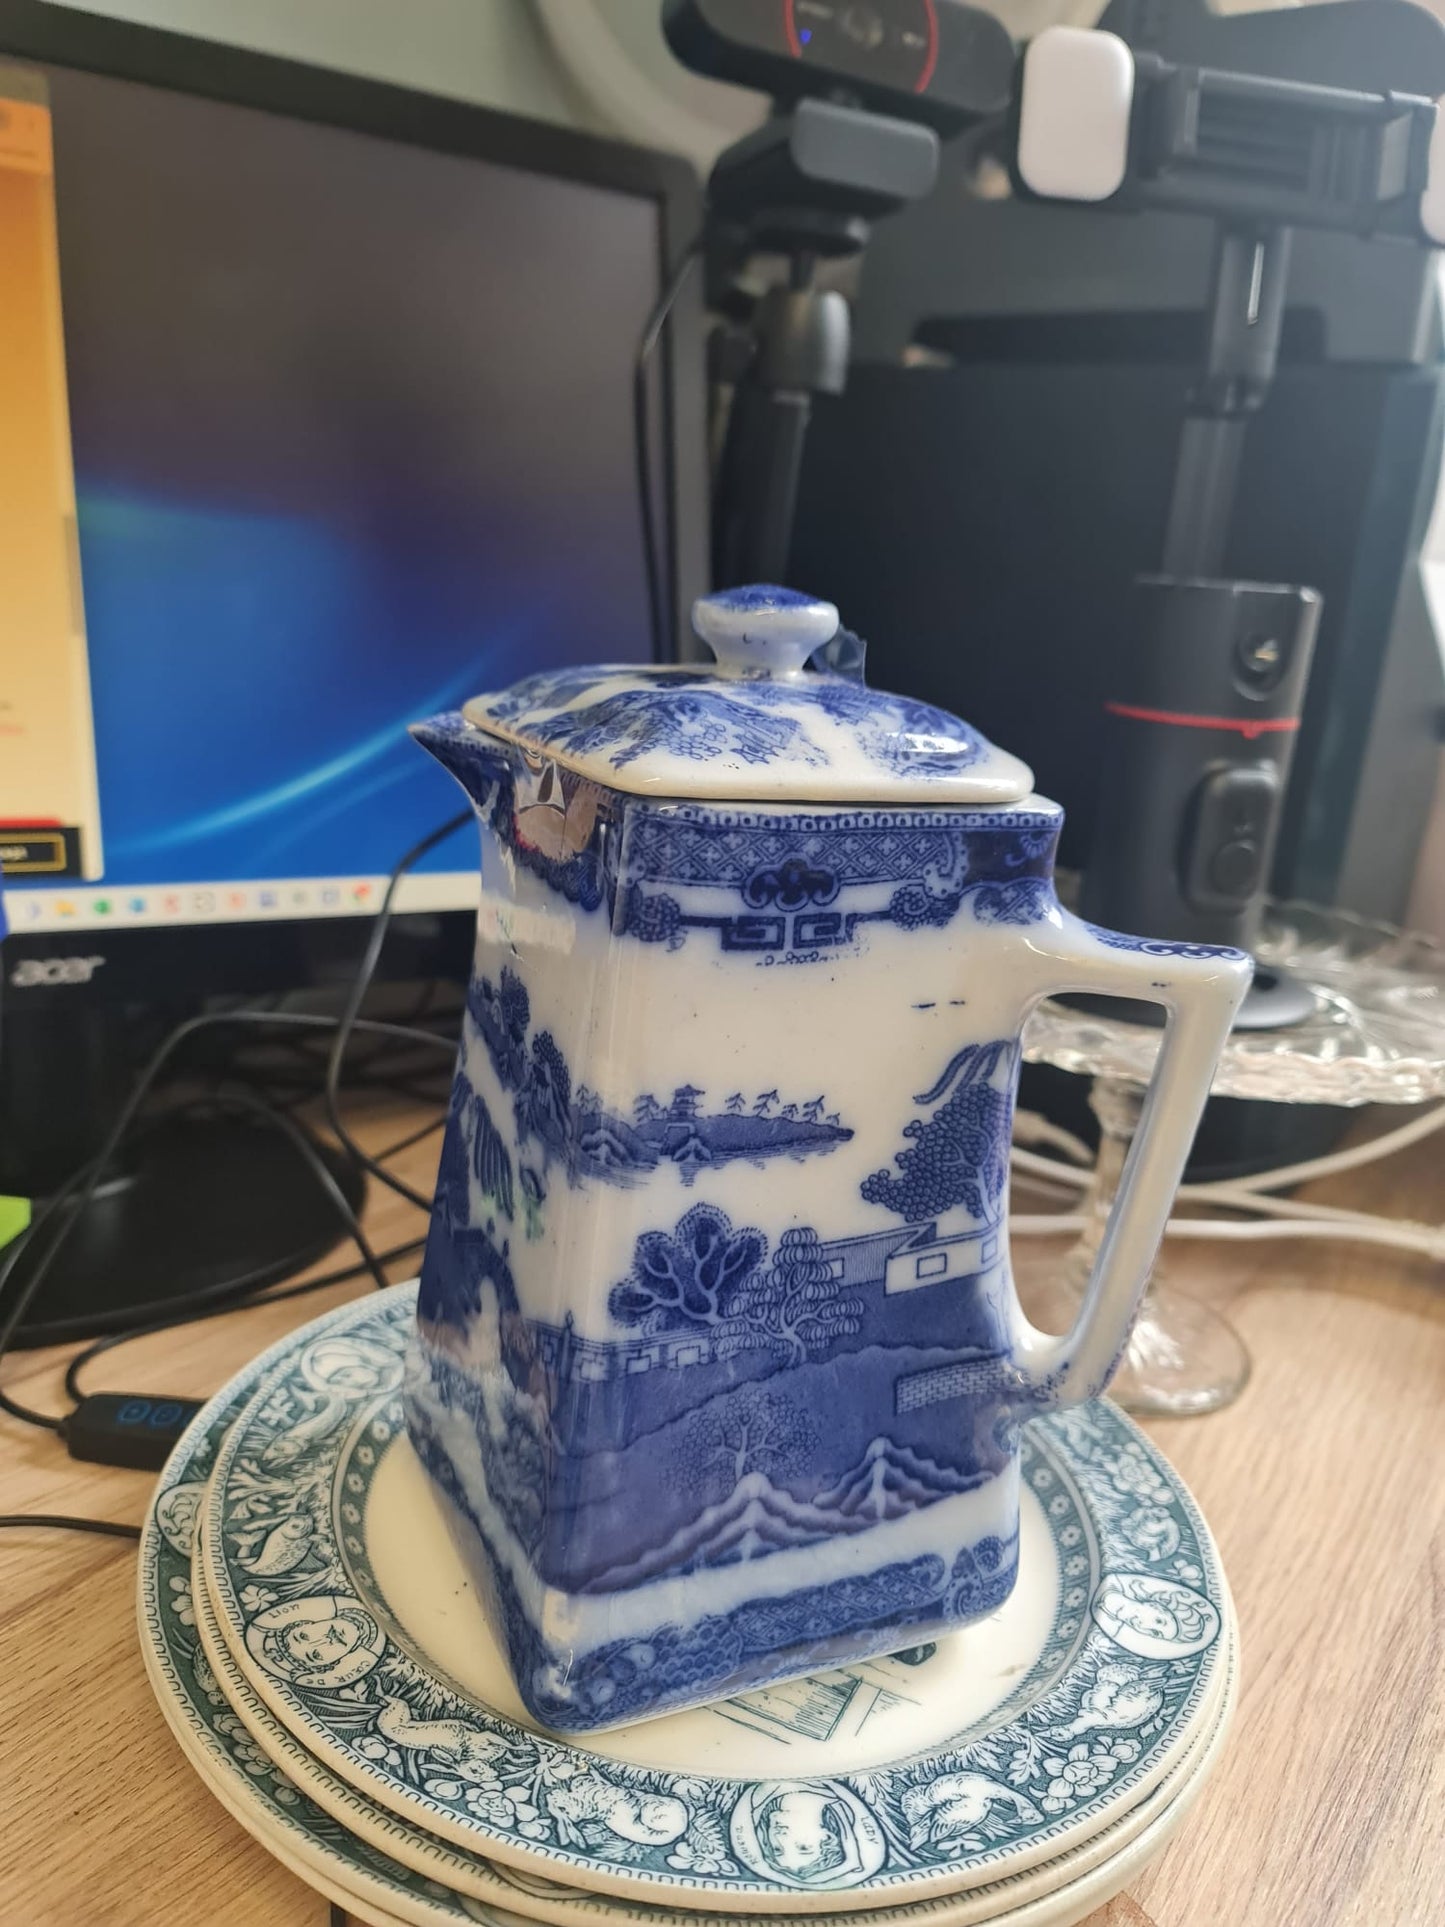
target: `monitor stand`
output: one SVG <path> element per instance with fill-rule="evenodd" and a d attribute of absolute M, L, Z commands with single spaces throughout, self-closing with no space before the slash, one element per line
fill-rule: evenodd
<path fill-rule="evenodd" d="M 136 1127 L 109 1177 L 66 1237 L 12 1343 L 21 1347 L 79 1340 L 174 1316 L 223 1298 L 241 1279 L 258 1291 L 319 1260 L 346 1235 L 338 1211 L 292 1143 L 260 1117 L 198 1106 Z M 0 1192 L 41 1199 L 95 1152 L 130 1081 L 118 1057 L 116 1013 L 90 1010 L 52 1022 L 51 1013 L 8 1024 L 0 1053 Z M 354 1212 L 363 1206 L 365 1180 L 348 1159 L 328 1145 L 318 1147 Z M 0 1313 L 24 1290 L 35 1257 L 25 1252 L 5 1288 Z"/>

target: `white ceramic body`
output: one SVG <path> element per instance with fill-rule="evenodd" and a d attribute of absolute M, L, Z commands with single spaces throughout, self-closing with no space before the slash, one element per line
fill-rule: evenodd
<path fill-rule="evenodd" d="M 621 796 L 452 720 L 422 734 L 473 795 L 484 825 L 483 890 L 473 984 L 408 1377 L 408 1425 L 425 1462 L 469 1522 L 477 1566 L 528 1709 L 546 1725 L 578 1731 L 903 1645 L 993 1609 L 1011 1585 L 1017 1548 L 1017 1426 L 1034 1411 L 1096 1394 L 1122 1347 L 1249 963 L 1243 957 L 1101 934 L 1059 909 L 1050 878 L 1061 813 L 1040 798 L 1010 809 L 740 809 Z M 1059 1341 L 1030 1329 L 1013 1295 L 1004 1222 L 1009 1134 L 1022 1022 L 1041 996 L 1069 988 L 1158 1001 L 1172 1016 L 1150 1105 L 1079 1329 Z"/>

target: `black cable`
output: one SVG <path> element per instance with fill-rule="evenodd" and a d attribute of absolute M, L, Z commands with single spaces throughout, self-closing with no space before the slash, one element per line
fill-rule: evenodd
<path fill-rule="evenodd" d="M 231 1297 L 197 1308 L 189 1308 L 93 1341 L 70 1359 L 65 1372 L 64 1390 L 77 1405 L 88 1395 L 79 1384 L 80 1371 L 103 1353 L 149 1336 L 244 1309 L 256 1309 L 297 1298 L 364 1275 L 369 1267 L 358 1262 L 259 1296 L 253 1284 L 233 1283 Z M 392 1246 L 377 1255 L 383 1267 L 419 1250 L 426 1243 L 423 1236 Z"/>
<path fill-rule="evenodd" d="M 4 1357 L 62 1244 L 93 1198 L 107 1168 L 166 1063 L 190 1036 L 222 1024 L 271 1024 L 281 1030 L 335 1030 L 335 1039 L 327 1060 L 324 1094 L 330 1126 L 353 1161 L 425 1211 L 432 1201 L 387 1171 L 382 1161 L 369 1156 L 348 1133 L 339 1116 L 339 1090 L 346 1049 L 356 1031 L 384 1040 L 454 1052 L 455 1040 L 411 1026 L 361 1019 L 359 1009 L 374 975 L 402 877 L 424 856 L 473 817 L 465 810 L 413 846 L 395 865 L 339 1020 L 297 1012 L 246 1010 L 204 1014 L 176 1026 L 148 1060 L 95 1160 L 75 1174 L 61 1190 L 45 1202 L 0 1258 L 0 1295 L 23 1254 L 36 1246 L 43 1231 L 49 1237 L 36 1264 L 0 1324 L 0 1360 Z M 284 1133 L 302 1155 L 335 1207 L 379 1289 L 389 1282 L 351 1207 L 312 1139 L 278 1106 L 248 1092 L 243 1102 Z M 25 1424 L 59 1432 L 63 1420 L 27 1406 L 0 1389 L 0 1409 Z M 243 1280 L 227 1282 L 209 1302 L 234 1302 Z M 434 995 L 429 987 L 415 1013 L 424 1015 Z"/>
<path fill-rule="evenodd" d="M 660 662 L 673 656 L 673 624 L 668 592 L 660 577 L 658 536 L 653 514 L 648 379 L 649 365 L 673 309 L 701 252 L 702 234 L 697 235 L 686 248 L 646 322 L 639 341 L 633 376 L 633 416 L 634 452 L 653 658 Z"/>
<path fill-rule="evenodd" d="M 439 1121 L 426 1129 L 438 1128 L 444 1120 L 450 1091 L 450 1077 L 446 1090 L 425 1089 L 411 1080 L 400 1078 L 375 1079 L 374 1088 L 393 1096 L 405 1098 L 414 1103 L 428 1104 L 442 1113 Z M 406 1140 L 375 1154 L 381 1162 L 387 1162 L 406 1146 Z M 428 1133 L 424 1130 L 414 1135 L 418 1138 Z"/>
<path fill-rule="evenodd" d="M 240 1044 L 227 1061 L 227 1072 L 242 1075 L 255 1084 L 285 1084 L 317 1096 L 330 1054 L 329 1040 L 311 1036 L 283 1037 Z M 456 1011 L 442 1020 L 419 1023 L 408 1020 L 395 1026 L 401 1035 L 383 1041 L 366 1055 L 347 1048 L 346 1088 L 383 1084 L 398 1075 L 411 1074 L 409 1060 L 414 1052 L 434 1049 L 438 1041 L 456 1044 L 462 1012 Z M 340 1015 L 329 1020 L 333 1028 L 341 1023 Z"/>
<path fill-rule="evenodd" d="M 347 1093 L 365 1091 L 406 1098 L 435 1108 L 445 1106 L 453 1068 L 449 1064 L 430 1071 L 420 1065 L 400 1067 L 395 1073 L 355 1076 L 348 1065 L 344 1088 Z M 238 1066 L 233 1074 L 262 1095 L 275 1107 L 294 1114 L 301 1111 L 321 1094 L 316 1078 L 303 1079 L 289 1075 L 257 1071 L 248 1066 Z M 422 1080 L 429 1078 L 446 1080 L 442 1085 L 426 1085 Z M 458 1038 L 454 1035 L 448 1040 L 455 1051 Z"/>
<path fill-rule="evenodd" d="M 431 1120 L 376 1154 L 380 1161 L 387 1162 L 401 1153 L 443 1129 L 447 1121 L 447 1112 Z"/>
<path fill-rule="evenodd" d="M 266 1292 L 277 1276 L 274 1263 L 268 1263 L 254 1271 L 239 1274 L 208 1287 L 189 1290 L 181 1300 L 173 1296 L 132 1304 L 127 1311 L 133 1322 L 110 1337 L 121 1338 L 154 1328 L 164 1329 L 179 1306 L 207 1316 L 213 1308 L 218 1314 L 237 1309 L 253 1299 L 262 1303 L 292 1294 L 288 1292 Z M 424 1244 L 424 1240 L 418 1237 L 379 1255 L 384 1265 Z M 362 1275 L 366 1265 L 357 1264 L 326 1274 L 324 1282 L 332 1283 Z M 86 1336 L 83 1329 L 64 1336 L 56 1342 L 72 1342 Z M 307 1280 L 295 1290 L 304 1291 L 319 1287 L 320 1280 Z"/>
<path fill-rule="evenodd" d="M 380 1044 L 364 1054 L 349 1049 L 345 1084 L 350 1088 L 377 1082 L 376 1073 L 407 1059 L 409 1050 L 405 1044 L 390 1042 Z M 311 1075 L 310 1089 L 315 1091 L 317 1074 L 323 1075 L 329 1058 L 329 1046 L 312 1049 L 310 1039 L 294 1042 L 287 1054 L 296 1061 L 289 1070 L 274 1066 L 269 1075 L 300 1077 L 307 1073 Z M 424 1031 L 430 1036 L 450 1036 L 454 1041 L 458 1030 L 455 1024 L 444 1030 L 425 1024 L 418 1024 L 409 1018 L 405 1020 L 408 1030 Z"/>
<path fill-rule="evenodd" d="M 0 1409 L 20 1421 L 41 1428 L 58 1432 L 62 1429 L 63 1420 L 53 1415 L 27 1406 L 0 1389 Z"/>
<path fill-rule="evenodd" d="M 237 1010 L 200 1015 L 176 1026 L 147 1062 L 115 1120 L 97 1157 L 40 1207 L 29 1224 L 0 1254 L 0 1294 L 13 1274 L 22 1254 L 36 1246 L 43 1234 L 50 1240 L 0 1323 L 0 1360 L 4 1355 L 37 1294 L 61 1245 L 96 1193 L 105 1172 L 161 1072 L 182 1044 L 200 1031 L 225 1025 L 274 1026 L 283 1029 L 332 1030 L 336 1019 L 300 1012 Z M 456 1047 L 448 1041 L 379 1021 L 353 1017 L 349 1028 L 371 1035 L 412 1035 L 451 1055 Z"/>
<path fill-rule="evenodd" d="M 248 1092 L 235 1100 L 282 1132 L 294 1146 L 331 1203 L 378 1289 L 386 1290 L 390 1283 L 356 1213 L 310 1135 L 291 1117 Z"/>
<path fill-rule="evenodd" d="M 390 1282 L 351 1205 L 309 1134 L 286 1114 L 246 1090 L 229 1097 L 207 1100 L 218 1109 L 238 1109 L 258 1116 L 286 1136 L 306 1164 L 338 1214 L 346 1232 L 356 1246 L 362 1261 L 360 1269 L 368 1271 L 379 1289 L 387 1289 Z M 0 1408 L 22 1422 L 57 1432 L 64 1430 L 65 1419 L 31 1408 L 0 1389 Z"/>
<path fill-rule="evenodd" d="M 14 1515 L 0 1515 L 0 1528 L 52 1528 L 78 1531 L 139 1541 L 142 1535 L 140 1527 L 129 1524 L 64 1515 L 40 1514 L 30 1515 L 18 1514 Z"/>
<path fill-rule="evenodd" d="M 472 811 L 466 809 L 414 845 L 394 866 L 334 1035 L 326 1070 L 324 1093 L 328 1124 L 339 1142 L 358 1166 L 419 1208 L 430 1211 L 432 1199 L 389 1172 L 379 1160 L 370 1156 L 350 1135 L 341 1120 L 339 1102 L 341 1078 L 346 1050 L 353 1030 L 359 1027 L 358 1013 L 375 971 L 393 913 L 396 894 L 404 876 L 429 852 L 475 818 Z"/>

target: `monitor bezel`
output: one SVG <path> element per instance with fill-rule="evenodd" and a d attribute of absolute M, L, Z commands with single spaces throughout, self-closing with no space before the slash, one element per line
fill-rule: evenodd
<path fill-rule="evenodd" d="M 47 63 L 389 139 L 405 144 L 652 199 L 658 207 L 659 289 L 673 274 L 701 229 L 703 193 L 687 160 L 543 120 L 209 40 L 30 0 L 0 0 L 0 58 Z M 13 928 L 0 947 L 7 1003 L 13 1016 L 27 1003 L 60 997 L 125 1002 L 243 992 L 271 992 L 340 982 L 355 964 L 364 916 L 22 932 Z M 708 493 L 703 303 L 695 275 L 678 296 L 660 358 L 663 540 L 674 634 L 686 635 L 691 601 L 707 587 Z M 397 916 L 380 975 L 391 978 L 465 977 L 471 950 L 472 912 L 455 910 Z"/>

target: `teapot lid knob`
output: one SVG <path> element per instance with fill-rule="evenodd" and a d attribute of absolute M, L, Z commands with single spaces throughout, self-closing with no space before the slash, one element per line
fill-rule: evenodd
<path fill-rule="evenodd" d="M 840 626 L 836 605 L 787 588 L 770 585 L 757 585 L 721 591 L 696 599 L 691 615 L 696 633 L 709 645 L 724 676 L 790 678 L 800 674 L 812 654 L 833 638 Z"/>

